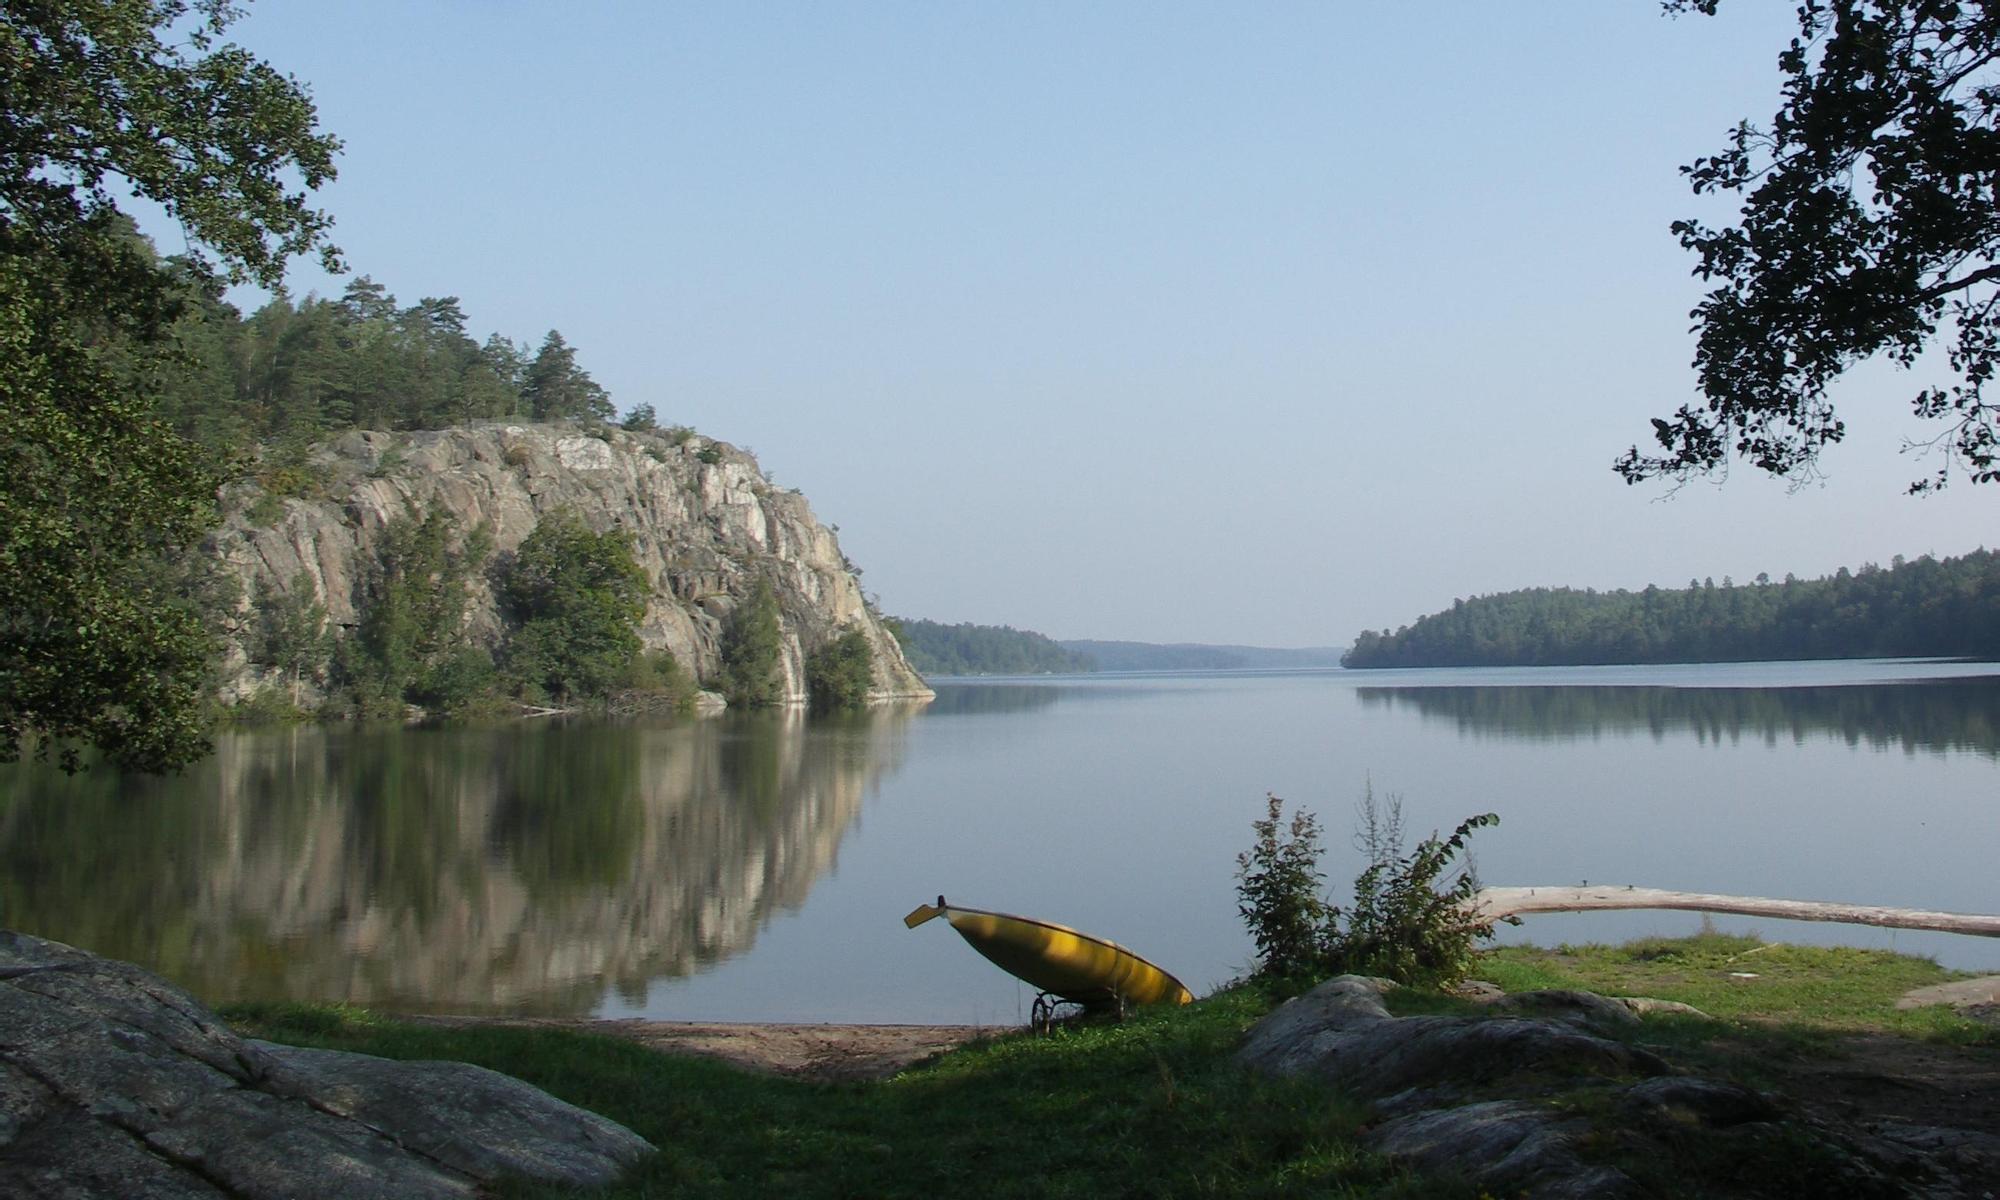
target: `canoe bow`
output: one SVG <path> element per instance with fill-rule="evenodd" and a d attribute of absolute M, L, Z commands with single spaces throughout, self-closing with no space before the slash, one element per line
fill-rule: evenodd
<path fill-rule="evenodd" d="M 935 905 L 920 905 L 905 917 L 906 928 L 914 928 L 941 916 L 979 953 L 1014 976 L 1042 991 L 1097 1010 L 1114 1010 L 1126 1005 L 1191 1002 L 1192 994 L 1178 979 L 1143 957 L 1117 943 L 1055 923 L 1010 914 L 953 906 L 940 895 Z"/>

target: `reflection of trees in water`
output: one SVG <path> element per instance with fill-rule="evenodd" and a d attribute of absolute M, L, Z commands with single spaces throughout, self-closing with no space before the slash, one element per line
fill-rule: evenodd
<path fill-rule="evenodd" d="M 1355 689 L 1363 705 L 1411 707 L 1427 718 L 1452 722 L 1464 733 L 1556 740 L 1645 731 L 1658 738 L 1669 732 L 1692 731 L 1702 742 L 1733 742 L 1749 737 L 1773 743 L 1822 735 L 1836 737 L 1851 745 L 1900 746 L 1905 750 L 1967 750 L 2000 758 L 2000 678 L 1984 677 L 1893 684 L 1786 688 L 1689 688 L 1593 686 L 1366 687 Z"/>
<path fill-rule="evenodd" d="M 810 725 L 794 715 L 750 716 L 663 725 L 586 723 L 440 731 L 297 730 L 222 738 L 215 756 L 175 780 L 124 779 L 104 769 L 73 777 L 27 767 L 0 771 L 0 923 L 156 967 L 207 998 L 300 997 L 415 1007 L 585 1011 L 611 987 L 636 996 L 653 977 L 687 972 L 746 949 L 771 914 L 803 903 L 880 775 L 898 768 L 907 707 Z"/>

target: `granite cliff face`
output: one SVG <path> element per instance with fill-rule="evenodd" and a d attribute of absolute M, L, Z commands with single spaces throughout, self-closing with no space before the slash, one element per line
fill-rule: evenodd
<path fill-rule="evenodd" d="M 440 510 L 450 514 L 462 535 L 484 526 L 498 555 L 513 551 L 545 515 L 567 508 L 593 529 L 623 528 L 632 534 L 634 556 L 653 587 L 640 634 L 648 649 L 665 648 L 700 680 L 712 680 L 720 667 L 719 639 L 724 620 L 760 577 L 771 582 L 781 609 L 784 693 L 789 704 L 805 701 L 805 655 L 850 628 L 863 630 L 874 654 L 873 699 L 922 699 L 932 695 L 872 611 L 832 531 L 815 520 L 803 495 L 771 485 L 750 455 L 711 438 L 557 424 L 495 424 L 462 429 L 392 433 L 352 431 L 314 449 L 303 471 L 305 496 L 271 497 L 253 482 L 226 491 L 224 524 L 210 540 L 211 551 L 253 596 L 258 582 L 287 593 L 302 575 L 337 627 L 354 627 L 358 589 L 392 519 Z M 223 695 L 235 699 L 257 689 L 261 673 L 249 660 L 247 627 L 225 646 Z M 502 629 L 491 586 L 483 573 L 474 583 L 465 636 L 491 644 Z"/>

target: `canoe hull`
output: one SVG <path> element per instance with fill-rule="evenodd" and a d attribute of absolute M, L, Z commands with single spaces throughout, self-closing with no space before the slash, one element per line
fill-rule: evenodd
<path fill-rule="evenodd" d="M 1040 990 L 1093 1009 L 1108 1010 L 1125 1006 L 1164 1003 L 1186 1004 L 1194 998 L 1187 988 L 1163 969 L 1116 943 L 1054 923 L 1002 913 L 944 905 L 921 907 L 905 919 L 911 927 L 942 915 L 973 948 L 996 965 Z"/>

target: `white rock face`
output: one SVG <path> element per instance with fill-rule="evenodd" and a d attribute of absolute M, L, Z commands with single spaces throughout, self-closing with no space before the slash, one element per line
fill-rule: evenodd
<path fill-rule="evenodd" d="M 255 482 L 237 485 L 225 492 L 225 520 L 208 547 L 253 596 L 258 579 L 284 592 L 302 575 L 337 627 L 350 630 L 357 621 L 358 588 L 391 520 L 440 508 L 453 517 L 462 536 L 483 525 L 497 553 L 512 552 L 547 513 L 568 508 L 593 529 L 624 528 L 654 591 L 640 633 L 647 648 L 666 648 L 699 679 L 710 680 L 720 668 L 719 639 L 724 619 L 760 577 L 770 580 L 780 604 L 786 701 L 805 702 L 805 655 L 850 628 L 863 630 L 873 651 L 875 680 L 870 699 L 923 699 L 932 695 L 870 608 L 834 534 L 815 519 L 803 495 L 771 486 L 750 456 L 722 442 L 572 426 L 491 424 L 462 429 L 392 433 L 350 431 L 313 451 L 314 496 L 282 498 L 282 515 L 261 523 L 250 516 L 262 494 Z M 255 689 L 259 674 L 245 654 L 248 625 L 226 645 L 224 697 L 237 698 Z M 490 644 L 502 630 L 491 588 L 483 576 L 475 581 L 465 634 Z"/>

